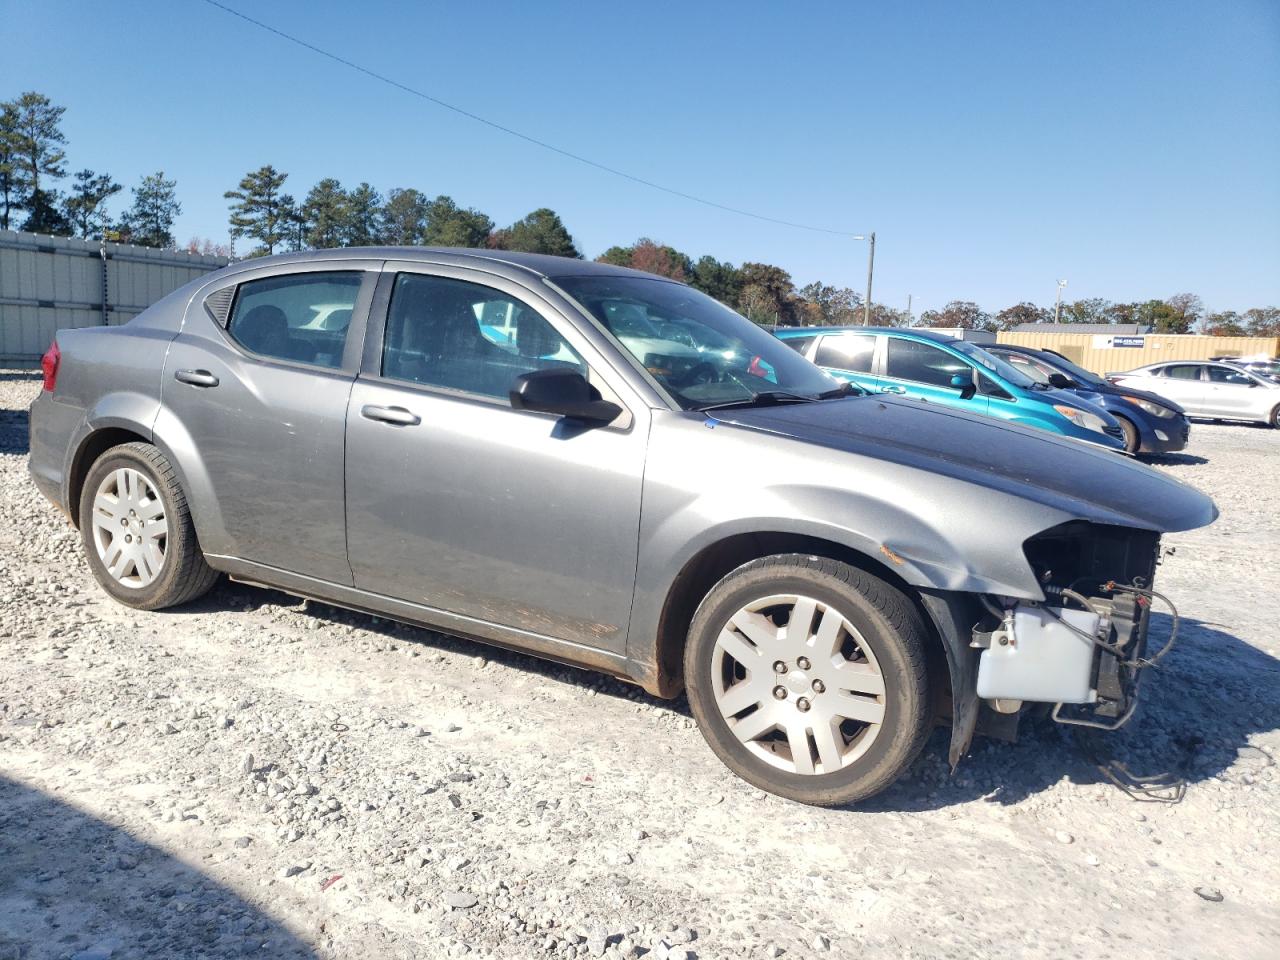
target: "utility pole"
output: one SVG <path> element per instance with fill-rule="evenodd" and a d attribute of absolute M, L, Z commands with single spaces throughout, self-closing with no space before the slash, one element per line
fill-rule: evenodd
<path fill-rule="evenodd" d="M 864 303 L 864 326 L 870 326 L 870 312 L 876 236 L 874 231 L 867 235 L 857 235 L 852 239 L 869 241 L 869 250 L 866 295 Z"/>
<path fill-rule="evenodd" d="M 907 312 L 907 325 L 912 326 L 912 294 L 908 293 Z"/>
<path fill-rule="evenodd" d="M 1057 325 L 1060 321 L 1060 314 L 1062 299 L 1062 290 L 1067 284 L 1067 280 L 1060 278 L 1057 282 L 1057 295 L 1055 307 L 1054 322 Z"/>

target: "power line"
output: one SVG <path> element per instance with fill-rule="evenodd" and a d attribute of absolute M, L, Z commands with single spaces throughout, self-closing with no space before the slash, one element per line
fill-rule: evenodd
<path fill-rule="evenodd" d="M 583 156 L 486 118 L 407 85 L 340 56 L 245 14 L 216 0 L 203 0 L 208 4 L 265 31 L 321 56 L 397 89 L 496 130 L 575 161 L 638 184 L 712 208 L 761 221 L 783 226 L 831 235 L 853 237 L 854 233 L 778 219 L 716 202 L 634 175 Z"/>

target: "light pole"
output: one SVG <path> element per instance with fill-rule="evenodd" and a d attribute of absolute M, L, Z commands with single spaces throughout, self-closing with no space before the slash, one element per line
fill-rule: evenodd
<path fill-rule="evenodd" d="M 1060 321 L 1060 312 L 1062 300 L 1062 290 L 1067 284 L 1067 280 L 1060 278 L 1057 282 L 1057 295 L 1055 307 L 1054 322 L 1057 325 Z"/>
<path fill-rule="evenodd" d="M 876 236 L 874 231 L 867 235 L 855 235 L 854 240 L 869 240 L 869 250 L 866 294 L 864 304 L 864 326 L 870 326 L 870 312 L 875 249 Z"/>

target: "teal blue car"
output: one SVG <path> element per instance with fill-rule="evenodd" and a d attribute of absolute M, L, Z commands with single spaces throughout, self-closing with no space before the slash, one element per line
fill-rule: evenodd
<path fill-rule="evenodd" d="M 977 345 L 931 331 L 902 328 L 837 327 L 800 327 L 776 329 L 776 337 L 833 375 L 872 393 L 900 395 L 1049 431 L 1118 450 L 1124 450 L 1124 432 L 1118 421 L 1104 410 L 1068 392 L 1039 383 Z"/>

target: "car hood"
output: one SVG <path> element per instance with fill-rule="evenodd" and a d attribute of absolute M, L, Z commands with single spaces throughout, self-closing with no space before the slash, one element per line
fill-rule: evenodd
<path fill-rule="evenodd" d="M 1083 520 L 1169 532 L 1209 525 L 1219 515 L 1212 501 L 1194 488 L 1114 451 L 1028 427 L 1004 423 L 911 399 L 868 396 L 845 399 L 715 411 L 713 420 L 948 476 L 1052 507 Z"/>

